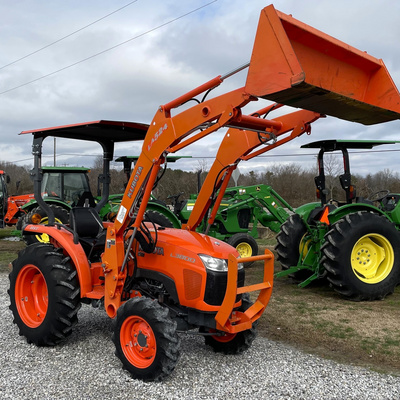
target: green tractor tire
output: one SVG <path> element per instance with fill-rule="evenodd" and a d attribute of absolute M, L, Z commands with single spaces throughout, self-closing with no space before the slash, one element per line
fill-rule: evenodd
<path fill-rule="evenodd" d="M 302 251 L 304 256 L 307 251 L 308 243 L 303 241 L 307 232 L 307 228 L 299 214 L 292 214 L 282 225 L 280 231 L 276 237 L 277 243 L 275 247 L 277 255 L 277 260 L 280 262 L 282 270 L 286 270 L 293 266 L 298 265 L 300 258 L 300 254 Z M 302 281 L 308 278 L 313 272 L 312 270 L 304 269 L 290 275 L 291 278 Z"/>
<path fill-rule="evenodd" d="M 150 210 L 151 211 L 146 211 L 145 216 L 145 221 L 150 221 L 163 227 L 172 228 L 173 228 L 173 224 L 166 216 L 159 212 L 158 211 Z"/>
<path fill-rule="evenodd" d="M 236 248 L 242 258 L 254 256 L 258 255 L 258 245 L 256 241 L 253 237 L 248 234 L 244 233 L 237 233 L 230 237 L 227 241 L 230 245 Z M 244 267 L 248 267 L 253 264 L 253 262 L 244 263 Z"/>
<path fill-rule="evenodd" d="M 323 253 L 322 262 L 327 272 L 327 278 L 335 290 L 347 299 L 355 301 L 376 300 L 382 299 L 393 292 L 395 288 L 400 282 L 400 234 L 393 223 L 383 216 L 364 211 L 347 215 L 334 224 L 331 229 L 325 236 L 325 241 L 321 249 Z"/>

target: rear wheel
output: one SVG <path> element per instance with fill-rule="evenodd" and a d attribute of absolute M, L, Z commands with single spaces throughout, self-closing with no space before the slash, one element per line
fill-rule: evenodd
<path fill-rule="evenodd" d="M 159 381 L 170 374 L 174 369 L 179 357 L 179 351 L 180 341 L 176 331 L 176 323 L 170 318 L 168 309 L 160 305 L 157 301 L 142 297 L 138 297 L 129 300 L 122 305 L 118 310 L 116 324 L 113 339 L 116 349 L 116 355 L 121 360 L 123 365 L 131 374 L 134 378 L 146 381 Z"/>
<path fill-rule="evenodd" d="M 321 249 L 324 256 L 322 260 L 324 266 L 327 271 L 327 278 L 337 292 L 349 299 L 357 301 L 382 299 L 389 294 L 393 293 L 396 285 L 400 283 L 400 235 L 393 224 L 383 216 L 367 212 L 359 212 L 346 216 L 333 225 L 331 230 L 325 236 L 325 242 Z"/>
<path fill-rule="evenodd" d="M 236 248 L 242 258 L 250 257 L 253 256 L 258 255 L 258 245 L 255 239 L 251 236 L 247 234 L 243 233 L 237 233 L 232 236 L 228 239 L 228 243 L 232 246 Z M 244 267 L 248 267 L 254 263 L 250 262 L 248 263 L 244 263 Z"/>
<path fill-rule="evenodd" d="M 306 240 L 307 228 L 299 214 L 292 214 L 282 225 L 280 231 L 276 237 L 277 243 L 275 247 L 277 254 L 277 260 L 281 263 L 282 270 L 286 270 L 292 266 L 296 266 L 299 262 L 300 254 L 305 256 L 308 250 L 309 242 Z M 307 279 L 312 273 L 310 270 L 300 270 L 290 275 L 293 279 L 302 280 Z"/>
<path fill-rule="evenodd" d="M 65 224 L 69 223 L 69 214 L 67 210 L 59 206 L 49 205 L 49 207 L 54 211 L 55 222 Z M 29 245 L 35 243 L 49 243 L 49 239 L 48 235 L 43 233 L 44 234 L 36 234 L 38 235 L 30 234 L 24 234 L 23 237 L 25 242 Z M 40 206 L 33 209 L 27 214 L 25 218 L 24 223 L 30 223 L 31 219 L 34 214 L 40 214 L 41 218 L 40 224 L 48 225 L 48 217 L 46 212 Z"/>
<path fill-rule="evenodd" d="M 201 333 L 215 333 L 215 335 L 205 335 L 205 343 L 213 348 L 214 352 L 218 352 L 226 354 L 238 354 L 247 350 L 252 344 L 257 335 L 256 330 L 256 323 L 254 323 L 251 329 L 234 334 L 219 332 L 212 329 L 208 330 L 202 329 Z M 242 304 L 238 311 L 244 312 L 252 305 L 248 293 L 243 295 Z"/>
<path fill-rule="evenodd" d="M 173 225 L 171 221 L 165 216 L 161 213 L 157 211 L 146 211 L 145 217 L 145 221 L 151 220 L 150 221 L 163 227 L 172 228 L 173 228 Z"/>
<path fill-rule="evenodd" d="M 39 345 L 55 345 L 66 339 L 72 332 L 72 328 L 77 322 L 77 314 L 80 307 L 80 293 L 76 270 L 70 265 L 69 258 L 65 257 L 52 246 L 44 244 L 35 244 L 27 247 L 19 253 L 18 257 L 13 263 L 12 271 L 9 275 L 10 287 L 8 291 L 10 298 L 10 308 L 14 316 L 14 322 L 18 327 L 21 335 L 26 336 L 28 343 Z"/>

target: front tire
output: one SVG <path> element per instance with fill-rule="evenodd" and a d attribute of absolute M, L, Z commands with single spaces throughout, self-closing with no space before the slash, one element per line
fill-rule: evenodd
<path fill-rule="evenodd" d="M 222 332 L 218 332 L 214 330 L 201 330 L 202 333 L 217 333 L 214 335 L 205 335 L 205 344 L 210 346 L 215 352 L 229 355 L 240 354 L 250 348 L 257 335 L 257 322 L 252 324 L 252 328 L 235 334 L 225 333 L 221 335 Z M 238 311 L 245 312 L 252 304 L 248 293 L 242 295 L 242 304 Z"/>
<path fill-rule="evenodd" d="M 325 236 L 325 242 L 321 249 L 324 256 L 321 261 L 327 271 L 327 278 L 337 292 L 348 299 L 356 301 L 369 300 L 379 300 L 394 292 L 395 287 L 400 283 L 400 234 L 392 223 L 383 216 L 364 211 L 348 215 L 336 222 Z"/>
<path fill-rule="evenodd" d="M 124 367 L 129 371 L 133 378 L 140 379 L 146 381 L 159 381 L 170 374 L 174 369 L 179 357 L 180 340 L 176 332 L 177 324 L 170 318 L 168 309 L 160 305 L 157 301 L 144 297 L 136 297 L 127 301 L 118 309 L 115 329 L 113 339 L 116 349 L 116 355 L 121 361 Z"/>
<path fill-rule="evenodd" d="M 33 343 L 39 346 L 53 346 L 65 340 L 72 332 L 72 328 L 77 322 L 77 314 L 80 307 L 80 291 L 76 269 L 69 263 L 69 258 L 65 257 L 51 245 L 41 244 L 34 244 L 23 249 L 19 254 L 17 259 L 13 261 L 12 271 L 9 275 L 10 287 L 8 291 L 10 299 L 10 308 L 14 316 L 14 323 L 18 326 L 20 334 L 26 337 L 28 343 Z"/>
<path fill-rule="evenodd" d="M 308 243 L 304 241 L 305 236 L 307 233 L 307 228 L 299 214 L 292 214 L 282 225 L 280 231 L 276 237 L 277 243 L 275 247 L 277 255 L 277 260 L 280 262 L 282 270 L 286 270 L 293 266 L 299 265 L 300 253 L 306 255 Z M 293 278 L 297 280 L 306 280 L 312 273 L 312 271 L 303 269 L 290 275 Z"/>
<path fill-rule="evenodd" d="M 231 236 L 228 240 L 228 244 L 236 248 L 242 258 L 244 258 L 258 255 L 258 245 L 255 239 L 251 236 L 247 234 L 243 233 L 238 233 Z M 253 262 L 244 263 L 244 267 L 248 267 L 253 264 Z"/>

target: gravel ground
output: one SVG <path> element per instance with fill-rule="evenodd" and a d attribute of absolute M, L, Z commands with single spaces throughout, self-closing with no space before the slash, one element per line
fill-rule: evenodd
<path fill-rule="evenodd" d="M 0 355 L 2 362 L 0 373 L 0 399 L 75 399 L 164 399 L 234 399 L 330 399 L 344 400 L 349 399 L 400 399 L 400 378 L 371 372 L 366 369 L 340 364 L 301 352 L 291 347 L 262 338 L 257 338 L 250 350 L 239 356 L 226 356 L 215 353 L 205 345 L 202 337 L 182 336 L 181 357 L 173 374 L 161 383 L 146 383 L 132 379 L 115 356 L 111 336 L 113 323 L 104 312 L 84 305 L 80 311 L 79 322 L 72 335 L 64 345 L 51 348 L 40 348 L 26 343 L 25 339 L 19 336 L 16 326 L 12 322 L 12 315 L 8 307 L 8 275 L 2 271 L 0 275 L 0 299 L 2 319 L 0 325 Z"/>

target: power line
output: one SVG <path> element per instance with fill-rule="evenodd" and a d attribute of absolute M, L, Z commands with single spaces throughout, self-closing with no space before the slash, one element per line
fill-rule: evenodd
<path fill-rule="evenodd" d="M 179 20 L 204 8 L 219 0 L 214 0 L 206 4 L 190 11 L 153 28 L 125 41 L 111 47 L 102 51 L 87 57 L 81 60 L 47 74 L 40 77 L 11 88 L 4 91 L 0 92 L 0 96 L 4 94 L 28 85 L 48 77 L 56 74 L 79 64 L 94 58 L 105 53 L 128 43 L 129 42 L 139 38 L 170 24 Z"/>
<path fill-rule="evenodd" d="M 5 65 L 1 67 L 0 66 L 0 70 L 5 68 L 16 63 L 29 57 L 60 42 L 65 39 L 70 37 L 79 32 L 87 28 L 108 17 L 118 12 L 132 4 L 138 1 L 139 0 L 134 0 L 129 3 L 110 13 L 73 32 L 55 41 L 36 50 L 20 58 Z"/>
<path fill-rule="evenodd" d="M 318 153 L 303 153 L 299 154 L 282 154 L 260 155 L 253 159 L 254 160 L 261 158 L 292 157 L 312 156 L 316 156 Z M 96 157 L 103 154 L 100 153 L 94 154 L 61 153 L 57 154 L 57 157 L 63 156 L 86 157 Z M 353 151 L 349 152 L 349 154 L 357 154 L 372 153 L 395 152 L 399 152 L 400 150 L 375 150 Z M 191 159 L 215 159 L 215 156 L 191 156 Z M 31 161 L 33 158 L 27 158 L 19 160 L 11 161 L 7 161 L 10 163 L 16 163 L 26 161 Z M 54 155 L 43 155 L 42 158 L 52 158 Z M 119 157 L 124 156 L 127 154 L 119 155 L 115 154 L 114 157 Z M 333 153 L 333 155 L 341 156 L 341 153 Z"/>

